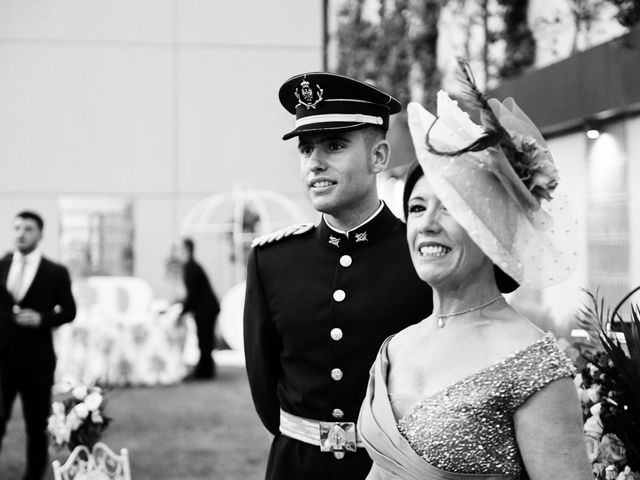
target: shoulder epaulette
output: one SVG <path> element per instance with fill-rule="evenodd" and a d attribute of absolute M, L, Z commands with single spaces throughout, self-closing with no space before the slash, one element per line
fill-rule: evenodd
<path fill-rule="evenodd" d="M 287 227 L 265 235 L 256 238 L 251 242 L 251 247 L 255 247 L 262 246 L 279 241 L 280 240 L 295 235 L 300 235 L 310 231 L 314 228 L 314 223 L 302 223 Z"/>

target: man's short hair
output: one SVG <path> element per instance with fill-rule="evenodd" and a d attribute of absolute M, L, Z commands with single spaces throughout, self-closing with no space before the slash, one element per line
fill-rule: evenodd
<path fill-rule="evenodd" d="M 382 127 L 378 126 L 367 126 L 363 128 L 363 132 L 366 140 L 369 145 L 372 145 L 377 142 L 386 139 L 386 135 L 387 133 Z"/>
<path fill-rule="evenodd" d="M 40 215 L 32 211 L 25 210 L 16 214 L 15 218 L 27 219 L 32 220 L 36 223 L 40 231 L 43 231 L 44 225 L 44 221 Z"/>
<path fill-rule="evenodd" d="M 183 245 L 190 255 L 191 256 L 193 256 L 195 248 L 195 244 L 192 238 L 183 238 L 182 241 Z"/>

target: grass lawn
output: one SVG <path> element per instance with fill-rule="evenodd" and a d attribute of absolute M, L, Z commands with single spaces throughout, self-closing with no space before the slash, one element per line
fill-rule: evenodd
<path fill-rule="evenodd" d="M 107 394 L 107 414 L 114 419 L 102 440 L 116 451 L 123 447 L 129 448 L 133 480 L 263 480 L 269 443 L 268 434 L 261 424 L 253 408 L 244 368 L 233 366 L 219 366 L 219 376 L 214 382 L 192 382 L 164 387 L 144 387 L 113 390 Z M 24 425 L 22 421 L 20 403 L 16 402 L 0 458 L 0 480 L 19 480 L 24 462 Z M 51 460 L 66 458 L 66 453 L 51 449 Z M 52 480 L 54 475 L 50 469 L 46 478 Z"/>

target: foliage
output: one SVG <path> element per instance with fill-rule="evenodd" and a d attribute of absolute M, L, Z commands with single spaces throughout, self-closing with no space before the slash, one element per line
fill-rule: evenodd
<path fill-rule="evenodd" d="M 591 304 L 583 308 L 578 319 L 578 326 L 587 331 L 591 340 L 590 345 L 582 349 L 582 355 L 590 362 L 576 379 L 585 413 L 585 431 L 603 435 L 615 441 L 617 437 L 621 443 L 612 451 L 617 452 L 616 468 L 620 469 L 625 461 L 633 470 L 640 471 L 640 308 L 636 305 L 630 306 L 630 318 L 625 321 L 619 313 L 621 307 L 640 287 L 637 287 L 624 297 L 612 311 L 605 308 L 603 300 L 588 292 Z M 625 340 L 624 345 L 616 334 L 615 328 L 621 331 Z"/>
<path fill-rule="evenodd" d="M 482 71 L 478 70 L 481 82 L 485 87 L 493 86 L 498 82 L 521 74 L 535 62 L 537 43 L 529 25 L 528 13 L 529 0 L 458 0 L 449 2 L 453 9 L 455 17 L 462 20 L 463 51 L 458 53 L 466 58 L 470 63 L 482 65 Z M 476 46 L 479 37 L 483 44 L 479 50 Z"/>
<path fill-rule="evenodd" d="M 65 385 L 61 390 L 62 398 L 53 402 L 52 407 L 52 413 L 48 420 L 47 430 L 54 443 L 61 447 L 67 447 L 71 452 L 77 445 L 83 445 L 91 449 L 96 442 L 100 440 L 102 434 L 112 419 L 104 415 L 105 403 L 101 387 L 88 387 L 81 384 L 73 387 Z"/>
<path fill-rule="evenodd" d="M 420 2 L 415 12 L 415 24 L 413 34 L 411 38 L 411 52 L 416 64 L 420 66 L 421 72 L 420 79 L 423 95 L 423 104 L 431 111 L 435 111 L 437 91 L 440 89 L 441 75 L 438 69 L 437 64 L 438 24 L 443 3 L 443 0 L 425 0 L 424 2 Z"/>
<path fill-rule="evenodd" d="M 344 1 L 339 12 L 337 33 L 338 53 L 337 73 L 369 81 L 392 94 L 403 104 L 413 99 L 423 102 L 429 108 L 435 108 L 436 93 L 439 89 L 442 76 L 437 67 L 438 25 L 443 8 L 451 5 L 457 18 L 464 18 L 464 52 L 458 52 L 469 60 L 471 55 L 472 32 L 480 26 L 484 29 L 485 42 L 481 60 L 485 70 L 485 77 L 489 75 L 505 78 L 519 75 L 534 62 L 536 43 L 528 24 L 528 0 L 496 0 L 492 2 L 485 0 L 376 0 L 377 16 L 364 16 L 365 6 L 370 7 L 373 0 Z M 489 47 L 500 43 L 505 45 L 505 59 L 498 61 L 489 57 Z M 489 17 L 500 16 L 504 24 L 504 28 L 489 28 Z M 420 94 L 423 98 L 414 98 Z"/>
<path fill-rule="evenodd" d="M 375 25 L 361 16 L 365 0 L 358 0 L 354 2 L 346 2 L 339 14 L 339 25 L 337 33 L 337 40 L 339 45 L 340 53 L 338 61 L 337 72 L 344 75 L 356 78 L 369 79 L 374 74 L 375 64 L 373 57 L 373 48 L 378 36 Z"/>
<path fill-rule="evenodd" d="M 499 77 L 503 79 L 514 77 L 519 75 L 534 63 L 536 51 L 536 42 L 531 29 L 529 26 L 527 12 L 528 12 L 529 0 L 498 0 L 498 2 L 504 10 L 503 17 L 505 25 L 498 37 L 505 41 L 505 50 L 504 59 L 502 63 L 498 68 Z"/>
<path fill-rule="evenodd" d="M 372 82 L 393 95 L 404 104 L 413 99 L 421 101 L 431 108 L 435 106 L 435 94 L 439 89 L 442 76 L 437 67 L 438 22 L 443 8 L 451 5 L 457 18 L 465 18 L 464 33 L 464 52 L 457 52 L 471 62 L 472 32 L 480 28 L 484 30 L 484 45 L 479 59 L 484 67 L 484 86 L 490 80 L 508 79 L 520 75 L 535 63 L 537 44 L 528 20 L 529 0 L 353 0 L 343 2 L 339 12 L 337 33 L 338 53 L 337 73 Z M 602 15 L 605 4 L 613 5 L 616 10 L 615 17 L 622 26 L 631 27 L 640 23 L 640 0 L 567 0 L 574 30 L 571 53 L 578 52 L 578 40 L 581 35 L 589 42 L 593 25 Z M 364 12 L 373 2 L 377 8 L 377 14 L 372 18 L 365 18 Z M 423 98 L 411 98 L 412 86 L 419 86 Z M 504 54 L 499 58 L 491 51 L 504 45 Z M 559 24 L 563 19 L 557 15 L 550 23 Z"/>
<path fill-rule="evenodd" d="M 436 66 L 436 53 L 438 34 L 437 28 L 440 11 L 446 0 L 378 0 L 377 18 L 373 21 L 363 18 L 363 10 L 366 0 L 358 0 L 351 2 L 345 2 L 339 13 L 337 36 L 339 54 L 337 68 L 337 73 L 368 81 L 389 92 L 404 104 L 411 100 L 411 78 L 416 72 L 426 98 L 435 100 L 435 93 L 439 88 L 440 77 Z"/>
<path fill-rule="evenodd" d="M 640 0 L 606 0 L 615 6 L 617 10 L 615 17 L 616 19 L 622 26 L 630 28 L 640 23 Z"/>
<path fill-rule="evenodd" d="M 575 29 L 572 44 L 571 54 L 575 54 L 578 50 L 578 36 L 582 32 L 589 41 L 591 30 L 594 23 L 600 18 L 602 10 L 606 0 L 569 0 L 571 14 Z"/>

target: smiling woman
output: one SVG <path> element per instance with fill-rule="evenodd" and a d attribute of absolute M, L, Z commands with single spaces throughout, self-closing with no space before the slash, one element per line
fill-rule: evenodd
<path fill-rule="evenodd" d="M 445 288 L 447 284 L 452 284 L 452 288 L 458 289 L 464 280 L 481 277 L 483 282 L 493 281 L 492 263 L 437 197 L 430 183 L 423 175 L 415 184 L 408 203 L 407 235 L 413 262 L 419 277 L 433 287 Z"/>
<path fill-rule="evenodd" d="M 502 295 L 522 285 L 546 286 L 561 280 L 570 272 L 570 250 L 560 250 L 550 201 L 557 173 L 540 133 L 513 102 L 486 101 L 476 89 L 464 65 L 473 106 L 482 109 L 483 127 L 477 125 L 443 92 L 438 93 L 438 119 L 416 104 L 409 105 L 409 124 L 419 162 L 410 169 L 403 196 L 409 251 L 418 276 L 433 288 L 434 313 L 416 325 L 408 327 L 383 343 L 373 368 L 357 425 L 374 464 L 367 480 L 427 479 L 432 480 L 550 478 L 586 480 L 592 477 L 583 440 L 579 405 L 571 378 L 574 368 L 551 334 L 542 332 L 507 303 Z M 536 176 L 542 167 L 549 178 Z"/>

